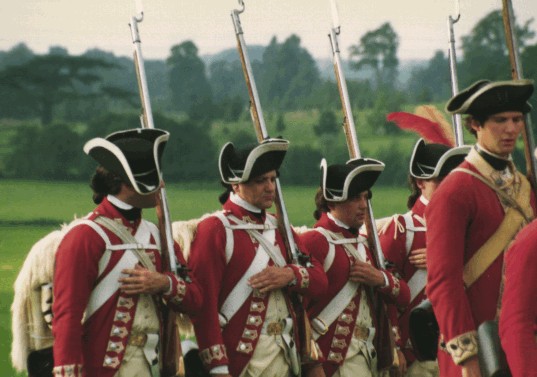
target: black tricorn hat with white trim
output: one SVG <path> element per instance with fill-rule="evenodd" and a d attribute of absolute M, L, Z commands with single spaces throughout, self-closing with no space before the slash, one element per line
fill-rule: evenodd
<path fill-rule="evenodd" d="M 221 177 L 223 183 L 228 184 L 246 183 L 251 179 L 273 170 L 278 170 L 282 163 L 289 145 L 289 141 L 282 139 L 271 138 L 265 140 L 259 144 L 252 146 L 238 149 L 230 142 L 224 145 L 220 153 L 219 160 L 219 169 Z"/>
<path fill-rule="evenodd" d="M 84 152 L 92 157 L 102 166 L 109 171 L 116 174 L 126 183 L 130 183 L 137 193 L 144 195 L 153 193 L 159 189 L 162 176 L 160 167 L 162 154 L 170 133 L 159 129 L 146 129 L 138 128 L 115 132 L 104 138 L 95 138 L 88 141 L 84 146 Z"/>
<path fill-rule="evenodd" d="M 523 113 L 528 113 L 531 109 L 531 105 L 527 102 L 531 96 L 534 89 L 533 80 L 520 80 L 500 81 L 492 82 L 488 80 L 480 80 L 460 92 L 449 100 L 446 106 L 446 111 L 453 114 L 467 114 L 481 116 L 486 116 L 508 111 L 519 111 Z"/>
<path fill-rule="evenodd" d="M 427 145 L 423 139 L 419 139 L 414 148 L 410 161 L 410 175 L 418 179 L 432 179 L 445 176 L 462 162 L 471 148 L 470 146 L 455 147 L 451 148 L 447 145 L 431 143 Z"/>
<path fill-rule="evenodd" d="M 343 202 L 351 198 L 358 196 L 362 192 L 370 190 L 384 169 L 385 165 L 380 161 L 368 158 L 359 158 L 350 160 L 345 164 L 339 164 L 327 165 L 326 159 L 322 159 L 321 164 L 322 177 L 321 186 L 324 198 L 330 202 Z"/>

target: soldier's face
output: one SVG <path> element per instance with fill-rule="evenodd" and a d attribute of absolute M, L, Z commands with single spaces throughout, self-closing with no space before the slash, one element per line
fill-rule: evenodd
<path fill-rule="evenodd" d="M 351 198 L 341 203 L 329 203 L 330 212 L 334 217 L 348 226 L 355 228 L 360 228 L 363 224 L 366 218 L 367 209 L 368 191 L 362 191 L 359 196 Z"/>
<path fill-rule="evenodd" d="M 471 126 L 477 132 L 477 140 L 480 145 L 488 151 L 503 157 L 507 157 L 514 149 L 518 138 L 524 126 L 524 116 L 521 112 L 511 111 L 493 114 L 481 125 L 474 121 Z"/>
<path fill-rule="evenodd" d="M 133 206 L 133 207 L 142 209 L 145 208 L 152 208 L 156 207 L 158 199 L 158 191 L 154 193 L 146 195 L 142 195 L 135 191 L 133 187 L 123 184 L 121 190 L 117 197 L 124 202 Z"/>
<path fill-rule="evenodd" d="M 276 192 L 276 184 L 277 172 L 274 170 L 253 178 L 246 183 L 233 185 L 234 192 L 250 204 L 262 210 L 270 208 L 274 203 Z"/>

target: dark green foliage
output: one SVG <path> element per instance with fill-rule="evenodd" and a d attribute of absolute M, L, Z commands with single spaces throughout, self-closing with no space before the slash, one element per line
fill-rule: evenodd
<path fill-rule="evenodd" d="M 397 140 L 393 140 L 388 144 L 381 147 L 376 153 L 374 158 L 380 160 L 385 164 L 385 169 L 380 176 L 376 184 L 376 185 L 395 186 L 401 186 L 406 185 L 409 168 L 409 163 L 411 151 L 403 149 L 398 143 Z"/>
<path fill-rule="evenodd" d="M 335 114 L 333 110 L 324 110 L 320 115 L 318 123 L 314 128 L 314 131 L 316 135 L 320 136 L 324 134 L 335 134 L 342 131 Z"/>
<path fill-rule="evenodd" d="M 186 41 L 171 48 L 171 55 L 167 58 L 167 62 L 169 69 L 169 86 L 171 94 L 171 108 L 177 111 L 188 111 L 199 101 L 206 101 L 212 98 L 212 91 L 205 72 L 205 65 L 198 55 L 198 50 L 195 44 L 191 41 Z"/>
<path fill-rule="evenodd" d="M 320 173 L 319 166 L 322 158 L 321 153 L 317 150 L 309 147 L 299 146 L 290 147 L 280 170 L 282 184 L 318 185 L 320 181 Z"/>
<path fill-rule="evenodd" d="M 397 52 L 399 44 L 398 35 L 392 27 L 390 23 L 385 23 L 377 29 L 368 32 L 361 37 L 359 44 L 350 47 L 351 68 L 358 70 L 368 67 L 373 69 L 375 73 L 375 85 L 378 87 L 393 87 L 396 80 L 399 61 L 397 57 Z"/>
<path fill-rule="evenodd" d="M 69 124 L 59 123 L 49 127 L 37 126 L 21 126 L 12 140 L 13 149 L 7 159 L 6 168 L 6 177 L 55 180 L 74 179 L 80 178 L 82 173 L 80 163 L 82 155 L 82 141 L 79 135 L 75 133 Z"/>
<path fill-rule="evenodd" d="M 451 83 L 449 61 L 448 57 L 439 49 L 427 64 L 426 68 L 418 68 L 413 70 L 407 86 L 407 92 L 413 101 L 417 103 L 429 103 L 443 101 L 451 96 Z"/>
<path fill-rule="evenodd" d="M 300 39 L 297 35 L 292 35 L 280 44 L 274 36 L 264 52 L 262 64 L 257 75 L 256 65 L 252 64 L 256 81 L 261 99 L 266 98 L 268 106 L 287 110 L 300 108 L 304 97 L 308 97 L 312 91 L 320 84 L 320 78 L 318 69 L 314 60 L 307 50 L 300 46 Z"/>
<path fill-rule="evenodd" d="M 286 127 L 284 119 L 284 115 L 280 113 L 278 116 L 276 123 L 276 132 L 281 133 L 282 133 L 285 131 Z"/>

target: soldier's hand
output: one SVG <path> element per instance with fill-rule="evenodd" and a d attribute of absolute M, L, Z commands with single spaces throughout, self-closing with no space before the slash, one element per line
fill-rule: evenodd
<path fill-rule="evenodd" d="M 384 276 L 381 271 L 380 271 L 370 264 L 356 260 L 354 264 L 350 268 L 349 280 L 352 281 L 368 285 L 374 287 L 380 286 L 384 286 L 385 283 Z"/>
<path fill-rule="evenodd" d="M 397 349 L 397 355 L 399 363 L 398 367 L 400 375 L 403 376 L 404 376 L 407 370 L 407 362 L 405 357 L 403 353 L 400 349 Z"/>
<path fill-rule="evenodd" d="M 426 269 L 426 248 L 419 248 L 421 249 L 411 250 L 409 258 L 409 262 L 417 268 L 422 269 Z"/>
<path fill-rule="evenodd" d="M 119 279 L 120 284 L 120 289 L 127 294 L 139 294 L 143 293 L 148 294 L 157 294 L 165 292 L 169 289 L 169 280 L 167 276 L 158 272 L 153 272 L 137 264 L 134 269 L 126 269 L 122 270 L 122 274 L 129 275 Z"/>
<path fill-rule="evenodd" d="M 251 287 L 255 289 L 258 289 L 261 293 L 265 293 L 273 290 L 280 289 L 287 286 L 289 283 L 295 279 L 294 271 L 290 268 L 284 267 L 269 266 L 262 271 L 254 275 L 250 278 L 248 282 Z"/>

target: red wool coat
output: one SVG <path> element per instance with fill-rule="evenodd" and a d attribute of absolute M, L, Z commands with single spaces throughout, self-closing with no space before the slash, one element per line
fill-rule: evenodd
<path fill-rule="evenodd" d="M 53 327 L 54 341 L 54 360 L 56 368 L 63 376 L 71 366 L 76 371 L 74 376 L 113 376 L 119 367 L 124 354 L 124 350 L 130 333 L 139 296 L 128 295 L 117 291 L 82 325 L 81 321 L 91 293 L 96 284 L 116 265 L 123 254 L 124 250 L 114 251 L 101 276 L 98 278 L 99 262 L 105 250 L 105 241 L 89 225 L 78 225 L 66 234 L 59 246 L 56 256 L 54 279 Z M 202 297 L 201 292 L 195 280 L 188 284 L 174 274 L 166 273 L 172 280 L 172 290 L 170 294 L 162 296 L 163 301 L 157 302 L 157 309 L 163 304 L 170 306 L 173 310 L 192 313 L 200 309 Z M 120 221 L 134 234 L 141 223 L 140 219 L 131 223 L 105 198 L 89 217 L 91 219 L 101 216 Z M 162 271 L 162 262 L 159 250 L 146 251 L 155 264 L 157 271 Z M 113 245 L 123 243 L 116 235 L 103 227 Z M 121 345 L 118 352 L 114 352 L 109 349 L 109 341 Z M 117 326 L 126 329 L 118 335 L 112 334 L 112 329 Z M 104 365 L 105 356 L 114 359 L 114 364 Z M 176 255 L 184 264 L 184 260 L 176 244 Z M 123 320 L 118 319 L 119 312 L 123 313 Z M 152 235 L 150 242 L 154 244 L 154 240 Z M 84 372 L 80 373 L 81 366 Z"/>
<path fill-rule="evenodd" d="M 308 315 L 312 320 L 324 309 L 347 282 L 349 278 L 350 266 L 355 261 L 350 259 L 342 245 L 335 245 L 335 254 L 333 262 L 326 273 L 328 278 L 328 289 L 325 294 L 312 297 L 308 302 Z M 327 332 L 319 337 L 317 341 L 325 358 L 329 355 L 334 340 L 337 336 L 339 345 L 344 337 L 345 348 L 336 352 L 342 354 L 342 360 L 337 361 L 328 359 L 323 365 L 327 376 L 332 376 L 343 362 L 349 347 L 352 335 L 352 331 L 345 336 L 336 335 L 335 331 L 339 320 L 335 320 L 330 326 Z M 398 279 L 389 272 L 385 270 L 389 283 L 387 287 L 378 289 L 384 299 L 390 303 L 405 307 L 409 301 L 409 290 L 405 282 Z M 329 244 L 325 236 L 315 230 L 301 234 L 301 239 L 314 258 L 324 264 L 329 250 Z M 357 238 L 350 230 L 340 227 L 324 213 L 314 227 L 320 227 L 335 233 L 340 233 L 346 238 Z M 352 326 L 359 315 L 358 311 L 360 295 L 356 294 L 354 299 L 356 303 L 354 311 L 349 314 L 353 320 Z M 374 259 L 366 246 L 367 259 L 374 265 Z M 368 305 L 372 310 L 371 298 L 368 296 Z M 374 310 L 371 317 L 375 322 Z"/>
<path fill-rule="evenodd" d="M 387 261 L 393 264 L 391 271 L 408 283 L 414 274 L 418 269 L 410 262 L 408 258 L 410 254 L 407 250 L 407 230 L 406 223 L 402 215 L 395 215 L 388 225 L 379 235 L 381 247 Z M 392 325 L 398 327 L 400 338 L 397 342 L 403 352 L 408 366 L 416 359 L 409 340 L 409 318 L 411 310 L 426 298 L 425 288 L 405 307 L 399 307 L 391 317 Z M 425 227 L 416 217 L 423 219 L 426 207 L 425 198 L 420 197 L 415 203 L 411 210 L 413 225 L 416 227 Z M 410 251 L 426 247 L 426 231 L 417 231 L 413 233 L 413 239 L 410 247 Z"/>
<path fill-rule="evenodd" d="M 534 220 L 518 234 L 515 241 L 506 254 L 505 281 L 499 327 L 501 341 L 513 377 L 537 377 L 537 240 L 537 221 Z"/>
<path fill-rule="evenodd" d="M 504 217 L 504 210 L 495 192 L 479 180 L 466 173 L 454 171 L 446 177 L 435 192 L 426 210 L 427 230 L 427 267 L 428 271 L 427 294 L 432 303 L 439 326 L 442 340 L 447 346 L 449 354 L 439 346 L 438 358 L 441 376 L 450 377 L 461 376 L 461 369 L 454 361 L 461 362 L 476 354 L 476 329 L 482 322 L 495 319 L 502 271 L 502 255 L 500 255 L 469 289 L 465 289 L 462 278 L 464 265 L 477 250 L 494 234 Z M 471 170 L 479 174 L 477 168 L 468 161 L 464 161 L 459 167 Z M 535 197 L 532 193 L 531 204 L 535 212 Z"/>
<path fill-rule="evenodd" d="M 251 293 L 244 303 L 222 330 L 219 325 L 219 310 L 224 301 L 245 273 L 254 258 L 258 243 L 244 230 L 233 230 L 233 254 L 226 264 L 226 231 L 220 219 L 215 216 L 210 216 L 198 225 L 197 232 L 191 248 L 190 261 L 194 276 L 200 281 L 204 294 L 203 306 L 199 315 L 194 318 L 194 327 L 202 359 L 206 368 L 211 369 L 218 366 L 228 366 L 231 376 L 238 376 L 252 357 L 266 313 L 269 294 L 262 295 Z M 326 290 L 327 282 L 326 277 L 318 261 L 312 259 L 313 268 L 306 268 L 292 264 L 288 264 L 295 274 L 296 282 L 294 286 L 283 289 L 291 315 L 294 316 L 289 299 L 291 291 L 304 296 L 318 296 Z M 223 206 L 225 216 L 233 215 L 239 219 L 263 225 L 266 215 L 257 216 L 229 200 Z M 280 234 L 276 229 L 276 243 L 286 259 L 290 263 L 286 255 L 283 240 Z M 254 324 L 246 323 L 250 315 L 261 319 Z M 239 342 L 249 345 L 244 349 L 239 348 Z M 301 246 L 299 240 L 295 237 L 299 247 L 303 252 L 308 253 Z M 244 337 L 247 329 L 249 336 Z M 295 331 L 295 342 L 298 340 Z M 269 265 L 274 264 L 270 260 Z"/>

